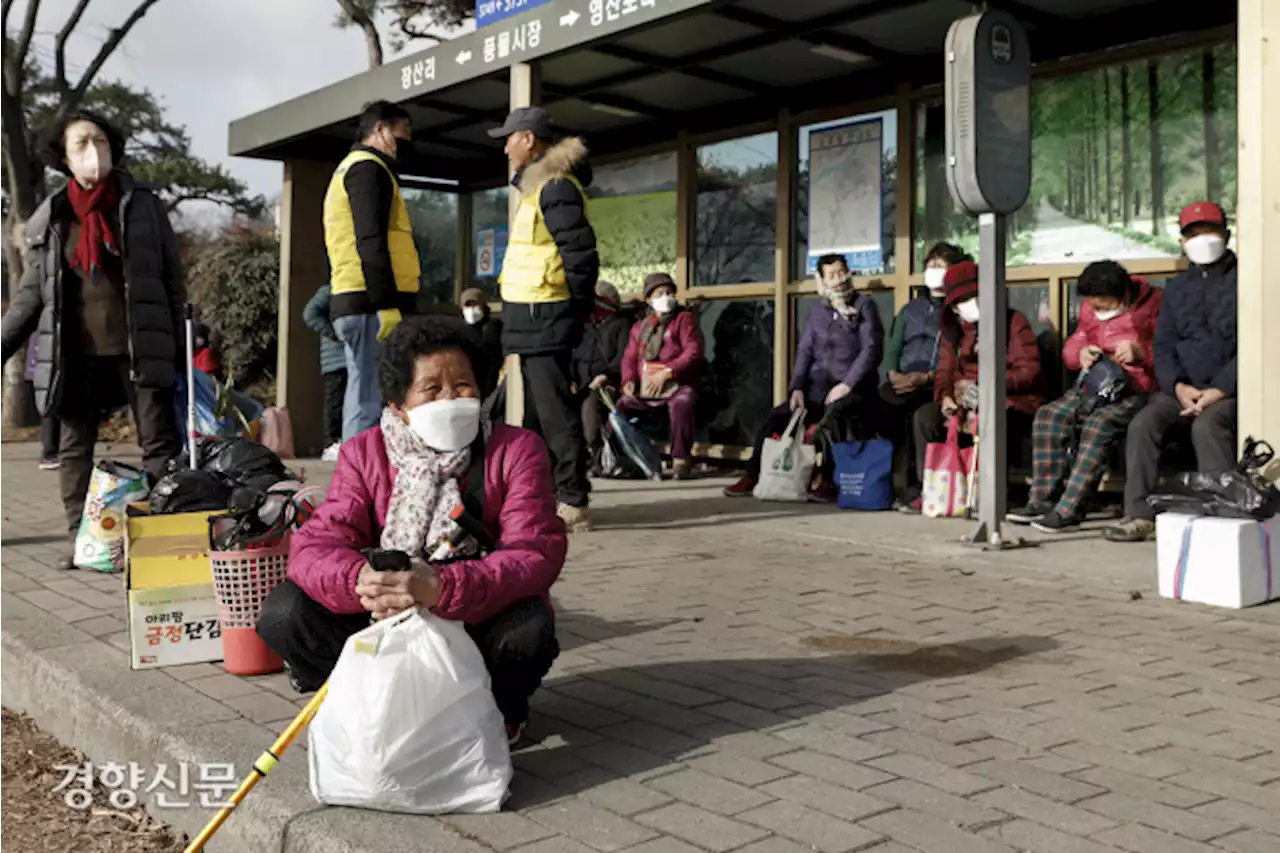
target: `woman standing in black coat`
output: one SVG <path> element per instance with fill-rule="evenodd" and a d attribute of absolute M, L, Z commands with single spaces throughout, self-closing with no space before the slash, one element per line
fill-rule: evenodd
<path fill-rule="evenodd" d="M 57 414 L 62 424 L 59 455 L 62 498 L 72 537 L 78 527 L 93 466 L 94 448 L 103 414 L 126 404 L 132 407 L 146 470 L 157 480 L 179 448 L 174 419 L 173 397 L 177 374 L 184 361 L 183 315 L 186 298 L 177 243 L 164 202 L 148 187 L 117 167 L 124 155 L 124 137 L 101 116 L 83 110 L 67 117 L 51 138 L 49 164 L 70 177 L 66 186 L 49 196 L 28 220 L 24 240 L 24 274 L 3 322 L 3 358 L 6 362 L 30 337 L 38 349 L 34 379 L 37 404 L 43 416 Z"/>

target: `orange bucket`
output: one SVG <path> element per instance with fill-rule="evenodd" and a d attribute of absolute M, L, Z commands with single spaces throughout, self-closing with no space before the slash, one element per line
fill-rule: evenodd
<path fill-rule="evenodd" d="M 224 667 L 229 673 L 242 676 L 267 674 L 277 672 L 283 669 L 283 660 L 269 649 L 253 628 L 240 628 L 224 628 L 222 632 L 222 641 L 224 653 Z"/>

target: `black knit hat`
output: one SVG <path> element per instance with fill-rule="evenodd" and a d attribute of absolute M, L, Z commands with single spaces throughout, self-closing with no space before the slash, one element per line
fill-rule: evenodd
<path fill-rule="evenodd" d="M 657 272 L 648 274 L 644 281 L 643 294 L 646 302 L 656 288 L 664 286 L 669 286 L 674 289 L 676 285 L 674 281 L 670 275 L 664 272 Z"/>

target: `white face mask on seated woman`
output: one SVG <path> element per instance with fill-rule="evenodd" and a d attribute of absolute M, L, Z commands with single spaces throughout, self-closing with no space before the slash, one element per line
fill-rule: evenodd
<path fill-rule="evenodd" d="M 481 400 L 475 397 L 461 397 L 427 402 L 406 411 L 410 429 L 429 447 L 437 451 L 449 453 L 459 451 L 473 443 L 479 433 L 481 420 Z"/>

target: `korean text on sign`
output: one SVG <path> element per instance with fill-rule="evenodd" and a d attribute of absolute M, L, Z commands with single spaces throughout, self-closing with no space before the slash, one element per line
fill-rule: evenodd
<path fill-rule="evenodd" d="M 408 63 L 401 68 L 402 89 L 408 89 L 418 86 L 435 79 L 435 56 Z"/>
<path fill-rule="evenodd" d="M 540 45 L 542 30 L 542 22 L 538 19 L 521 23 L 512 28 L 485 38 L 483 44 L 483 57 L 485 63 L 490 63 L 528 49 L 535 49 Z"/>
<path fill-rule="evenodd" d="M 656 6 L 656 0 L 591 0 L 589 7 L 591 26 L 598 26 L 605 21 L 611 22 L 620 20 L 623 16 L 636 13 L 642 8 L 652 8 Z"/>
<path fill-rule="evenodd" d="M 86 810 L 93 804 L 92 788 L 95 779 L 109 791 L 108 802 L 117 809 L 126 810 L 138 806 L 138 793 L 149 794 L 156 792 L 156 805 L 160 808 L 188 808 L 191 804 L 190 799 L 176 800 L 170 796 L 187 798 L 193 787 L 198 793 L 198 804 L 204 808 L 223 808 L 230 805 L 227 799 L 238 785 L 234 764 L 204 763 L 197 765 L 198 782 L 191 786 L 189 768 L 185 763 L 173 766 L 163 763 L 156 765 L 154 777 L 146 784 L 146 773 L 136 761 L 123 764 L 108 762 L 97 767 L 90 761 L 82 765 L 54 765 L 54 769 L 65 774 L 64 780 L 52 789 L 53 793 L 63 792 L 64 802 L 73 809 Z"/>

